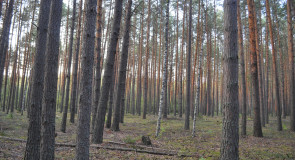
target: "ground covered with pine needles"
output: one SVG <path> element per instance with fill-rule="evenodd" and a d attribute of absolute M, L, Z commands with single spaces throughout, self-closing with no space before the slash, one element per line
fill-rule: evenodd
<path fill-rule="evenodd" d="M 204 116 L 197 119 L 197 127 L 196 137 L 192 138 L 191 131 L 184 131 L 184 118 L 170 116 L 162 121 L 161 132 L 160 136 L 156 139 L 154 135 L 156 127 L 157 116 L 147 116 L 147 119 L 143 120 L 142 117 L 127 114 L 125 118 L 125 123 L 120 124 L 121 131 L 115 132 L 109 129 L 105 129 L 104 136 L 104 143 L 99 146 L 109 148 L 128 148 L 136 150 L 150 150 L 155 152 L 174 153 L 178 154 L 173 156 L 142 153 L 134 151 L 122 151 L 91 147 L 90 152 L 91 159 L 218 159 L 220 154 L 220 148 L 222 124 L 222 117 L 218 116 L 213 118 Z M 275 117 L 270 117 L 270 123 L 263 128 L 264 138 L 257 138 L 252 136 L 252 119 L 248 117 L 247 126 L 247 137 L 240 137 L 240 146 L 239 151 L 240 155 L 240 159 L 295 159 L 295 133 L 289 131 L 289 117 L 283 120 L 283 132 L 276 131 L 276 124 Z M 7 114 L 0 112 L 0 136 L 26 140 L 28 123 L 26 115 L 21 116 L 19 113 Z M 0 159 L 22 159 L 24 154 L 25 146 L 25 142 L 16 141 L 0 138 Z M 61 113 L 58 113 L 56 119 L 56 143 L 69 144 L 74 144 L 76 137 L 76 129 L 77 123 L 72 124 L 67 121 L 67 133 L 60 132 Z M 70 147 L 58 146 L 56 149 L 56 159 L 74 159 L 75 155 L 75 147 Z M 141 141 L 141 136 L 149 136 L 152 142 L 152 146 L 144 146 Z M 183 157 L 184 154 L 188 157 Z M 190 126 L 192 129 L 192 122 Z"/>

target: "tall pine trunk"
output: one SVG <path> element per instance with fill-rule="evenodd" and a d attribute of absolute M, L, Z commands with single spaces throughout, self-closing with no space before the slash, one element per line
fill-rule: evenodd
<path fill-rule="evenodd" d="M 222 141 L 221 144 L 221 159 L 225 159 L 238 160 L 239 158 L 239 111 L 238 90 L 239 86 L 238 85 L 238 43 L 237 39 L 238 37 L 237 32 L 238 34 L 237 19 L 237 0 L 224 0 L 224 25 L 225 29 L 224 34 L 225 39 L 224 42 L 224 57 L 223 55 L 224 63 L 223 67 L 224 81 L 224 90 L 223 101 L 224 99 L 223 108 L 224 109 L 223 114 Z"/>
<path fill-rule="evenodd" d="M 40 7 L 38 21 L 38 26 L 36 42 L 36 51 L 34 56 L 34 60 L 32 76 L 32 83 L 30 105 L 29 104 L 30 111 L 28 112 L 29 116 L 29 120 L 28 135 L 24 159 L 26 160 L 35 159 L 40 159 L 40 150 L 41 128 L 41 116 L 42 100 L 43 94 L 42 96 L 44 85 L 44 71 L 45 55 L 47 39 L 50 10 L 51 0 L 42 0 L 40 3 Z"/>
<path fill-rule="evenodd" d="M 61 127 L 61 131 L 65 133 L 66 131 L 66 125 L 67 117 L 69 102 L 70 90 L 71 72 L 72 57 L 73 47 L 73 39 L 75 26 L 76 10 L 76 0 L 73 0 L 73 8 L 72 21 L 70 29 L 70 34 L 69 51 L 68 60 L 67 69 L 66 86 L 66 96 L 64 109 L 62 119 Z M 73 96 L 72 94 L 71 96 Z"/>
<path fill-rule="evenodd" d="M 44 85 L 44 91 L 42 103 L 41 136 L 41 145 L 40 158 L 45 160 L 54 160 L 55 140 L 55 130 L 56 100 L 57 90 L 58 68 L 59 47 L 60 35 L 60 30 L 62 14 L 62 8 L 63 0 L 53 0 L 51 4 L 49 23 L 48 30 L 47 42 L 46 51 L 45 70 L 45 74 L 44 83 L 47 85 Z"/>
<path fill-rule="evenodd" d="M 94 128 L 97 111 L 98 104 L 99 100 L 101 83 L 101 69 L 100 65 L 101 57 L 101 50 L 102 32 L 102 0 L 98 0 L 97 3 L 98 9 L 97 13 L 96 26 L 96 36 L 95 47 L 96 57 L 95 80 L 95 85 L 93 102 L 92 109 L 92 131 Z"/>
<path fill-rule="evenodd" d="M 261 137 L 263 136 L 261 126 L 260 111 L 259 104 L 259 95 L 258 76 L 257 57 L 256 43 L 255 34 L 255 28 L 254 5 L 254 0 L 247 0 L 249 16 L 249 27 L 250 41 L 249 39 L 250 45 L 250 50 L 251 70 L 251 78 L 252 78 L 251 82 L 252 82 L 251 86 L 253 87 L 252 94 L 254 99 L 253 99 L 252 103 L 254 110 L 253 131 L 253 135 L 256 137 Z"/>
<path fill-rule="evenodd" d="M 90 125 L 91 104 L 92 92 L 93 65 L 94 54 L 95 34 L 96 10 L 97 0 L 85 0 L 85 18 L 83 32 L 83 37 L 81 55 L 82 55 L 81 64 L 81 72 L 80 89 L 79 104 L 78 125 L 77 129 L 76 150 L 76 154 L 75 159 L 80 160 L 85 159 L 89 159 L 89 147 Z"/>
<path fill-rule="evenodd" d="M 122 12 L 122 1 L 120 0 L 116 0 L 115 3 L 114 17 L 113 22 L 110 40 L 109 43 L 107 56 L 106 63 L 104 70 L 104 73 L 102 85 L 97 114 L 96 120 L 93 137 L 92 138 L 92 142 L 95 143 L 102 143 L 103 139 L 103 134 L 105 119 L 105 117 L 109 95 L 110 85 L 113 77 L 114 69 L 114 64 L 115 58 L 116 56 L 118 39 L 120 31 L 120 27 Z"/>
<path fill-rule="evenodd" d="M 291 114 L 290 116 L 291 122 L 290 130 L 294 132 L 295 132 L 295 104 L 294 93 L 295 89 L 294 82 L 294 64 L 293 41 L 293 31 L 292 24 L 291 9 L 292 3 L 291 5 L 291 0 L 287 0 L 287 13 L 288 31 L 288 46 L 289 64 L 289 90 Z"/>
<path fill-rule="evenodd" d="M 79 5 L 78 25 L 76 36 L 75 52 L 74 56 L 73 65 L 72 84 L 72 91 L 71 95 L 70 110 L 71 114 L 70 118 L 70 122 L 73 123 L 74 123 L 75 115 L 77 94 L 77 83 L 78 79 L 77 74 L 78 66 L 79 54 L 80 46 L 81 28 L 82 14 L 82 10 L 83 0 L 80 0 Z"/>
<path fill-rule="evenodd" d="M 282 131 L 281 110 L 280 101 L 280 97 L 279 90 L 280 86 L 278 80 L 278 75 L 277 70 L 276 59 L 277 55 L 276 54 L 276 50 L 274 42 L 273 32 L 272 27 L 272 22 L 270 14 L 270 9 L 269 2 L 270 1 L 266 0 L 266 7 L 267 19 L 269 30 L 271 42 L 272 48 L 272 60 L 273 66 L 272 64 L 273 74 L 274 83 L 275 99 L 275 107 L 277 111 L 276 116 L 277 114 L 277 129 L 278 131 Z"/>
<path fill-rule="evenodd" d="M 245 67 L 244 56 L 245 58 L 244 52 L 243 39 L 243 35 L 241 19 L 241 13 L 240 4 L 240 0 L 237 0 L 237 13 L 238 31 L 238 37 L 240 62 L 241 84 L 241 94 L 240 94 L 242 102 L 241 101 L 242 114 L 241 133 L 242 137 L 246 135 L 246 124 L 247 117 L 246 119 L 247 114 L 247 110 L 246 103 L 247 99 L 246 98 L 246 82 L 245 71 Z"/>
<path fill-rule="evenodd" d="M 131 14 L 132 0 L 128 0 L 126 12 L 126 19 L 124 29 L 125 27 L 125 34 L 123 38 L 122 51 L 120 62 L 119 74 L 118 81 L 117 94 L 115 102 L 115 107 L 113 120 L 112 129 L 115 131 L 119 131 L 120 113 L 121 115 L 120 106 L 123 105 L 121 100 L 124 96 L 125 92 L 126 74 L 126 70 L 128 57 L 129 39 L 130 35 L 129 34 L 130 32 Z M 123 110 L 124 111 L 122 107 L 121 110 Z"/>

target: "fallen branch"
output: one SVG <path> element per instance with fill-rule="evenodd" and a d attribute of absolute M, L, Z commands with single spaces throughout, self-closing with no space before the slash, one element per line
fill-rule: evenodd
<path fill-rule="evenodd" d="M 175 151 L 162 152 L 158 151 L 153 151 L 138 149 L 129 148 L 115 147 L 104 146 L 102 145 L 93 144 L 89 146 L 92 148 L 100 148 L 110 150 L 127 151 L 132 152 L 145 153 L 157 155 L 177 156 L 184 157 L 194 157 L 191 155 L 187 155 L 179 154 Z M 8 137 L 0 136 L 1 139 L 9 140 L 11 141 L 15 141 L 19 142 L 26 143 L 26 140 L 21 139 L 13 138 Z M 59 147 L 76 147 L 76 144 L 57 143 L 56 143 L 56 146 Z M 153 147 L 148 147 L 151 148 Z"/>
<path fill-rule="evenodd" d="M 145 149 L 158 150 L 166 151 L 173 152 L 177 153 L 177 151 L 173 150 L 164 149 L 152 147 L 142 145 L 136 144 L 137 145 L 133 144 L 123 143 L 111 141 L 107 141 L 109 142 L 104 142 L 106 143 L 118 145 L 128 146 L 132 145 L 131 146 L 137 147 L 142 149 L 143 147 Z"/>

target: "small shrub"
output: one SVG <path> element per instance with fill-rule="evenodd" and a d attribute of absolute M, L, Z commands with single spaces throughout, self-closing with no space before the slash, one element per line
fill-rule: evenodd
<path fill-rule="evenodd" d="M 127 136 L 123 141 L 128 144 L 135 144 L 136 142 L 137 141 L 129 136 Z"/>

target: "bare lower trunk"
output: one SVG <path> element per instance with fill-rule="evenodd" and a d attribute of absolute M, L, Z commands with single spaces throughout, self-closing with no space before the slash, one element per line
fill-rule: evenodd
<path fill-rule="evenodd" d="M 40 8 L 38 22 L 37 38 L 36 43 L 36 52 L 34 58 L 34 63 L 32 76 L 32 83 L 30 104 L 29 105 L 30 111 L 28 112 L 29 116 L 28 139 L 27 137 L 26 149 L 24 158 L 25 160 L 34 159 L 40 159 L 40 150 L 41 118 L 42 96 L 44 85 L 43 87 L 44 81 L 44 70 L 45 56 L 47 37 L 48 31 L 48 27 L 50 11 L 51 0 L 42 0 L 40 3 Z"/>
<path fill-rule="evenodd" d="M 131 14 L 132 0 L 128 0 L 128 3 L 126 13 L 125 30 L 125 34 L 123 38 L 122 50 L 120 66 L 119 71 L 118 83 L 116 100 L 115 101 L 115 107 L 113 120 L 112 129 L 115 131 L 119 131 L 120 113 L 121 115 L 120 106 L 124 104 L 121 103 L 123 97 L 124 97 L 125 92 L 126 72 L 127 63 L 128 57 L 129 37 L 130 29 Z"/>
<path fill-rule="evenodd" d="M 104 71 L 104 75 L 102 85 L 97 114 L 96 122 L 92 139 L 93 144 L 94 143 L 102 143 L 103 138 L 103 134 L 107 104 L 111 81 L 113 76 L 114 68 L 114 63 L 117 50 L 117 44 L 120 31 L 120 27 L 122 12 L 122 1 L 120 0 L 116 0 L 115 3 L 114 17 L 112 29 L 111 34 L 111 38 L 109 42 L 107 57 L 106 62 L 109 65 L 105 65 Z"/>
<path fill-rule="evenodd" d="M 290 128 L 291 131 L 295 132 L 295 104 L 294 93 L 295 89 L 294 82 L 294 65 L 293 40 L 293 33 L 291 12 L 291 0 L 287 0 L 287 12 L 288 30 L 288 46 L 289 64 L 289 95 L 290 103 L 291 113 L 290 117 L 291 121 Z M 293 7 L 295 7 L 294 5 Z"/>
<path fill-rule="evenodd" d="M 68 109 L 69 104 L 70 88 L 71 69 L 72 59 L 72 55 L 73 49 L 72 51 L 73 45 L 73 40 L 75 24 L 76 12 L 76 0 L 74 0 L 73 3 L 73 9 L 72 20 L 70 34 L 69 51 L 68 62 L 67 67 L 66 88 L 66 93 L 65 104 L 62 119 L 61 127 L 61 131 L 65 133 L 66 131 L 66 125 Z"/>
<path fill-rule="evenodd" d="M 62 12 L 62 4 L 63 4 L 62 0 L 53 0 L 51 5 L 50 14 L 51 12 L 49 21 L 46 52 L 45 70 L 45 74 L 44 83 L 46 84 L 44 87 L 44 91 L 42 103 L 41 136 L 41 145 L 40 158 L 44 160 L 54 160 L 55 142 L 55 126 L 56 104 L 57 85 L 58 73 L 58 63 L 59 51 L 60 31 Z"/>
<path fill-rule="evenodd" d="M 168 49 L 168 34 L 169 16 L 169 0 L 166 1 L 167 6 L 166 11 L 166 17 L 165 34 L 165 49 L 164 56 L 163 60 L 164 60 L 163 68 L 163 72 L 162 87 L 160 100 L 158 116 L 156 132 L 156 137 L 159 136 L 160 132 L 160 128 L 162 116 L 162 111 L 164 104 L 164 97 L 166 93 L 165 92 L 165 87 L 167 87 L 167 67 L 168 61 L 167 63 Z"/>
<path fill-rule="evenodd" d="M 78 123 L 77 132 L 77 136 L 76 143 L 77 141 L 75 160 L 89 159 L 89 147 L 90 125 L 91 104 L 92 92 L 92 85 L 93 69 L 94 49 L 95 39 L 94 41 L 95 33 L 96 10 L 97 0 L 85 0 L 85 18 L 83 32 L 83 37 L 81 55 L 82 56 L 81 63 L 81 74 L 80 87 L 79 106 Z"/>
<path fill-rule="evenodd" d="M 222 140 L 221 145 L 221 159 L 239 160 L 239 156 L 239 114 L 238 89 L 238 47 L 237 43 L 238 43 L 237 39 L 238 35 L 237 34 L 238 30 L 237 25 L 237 2 L 234 0 L 224 0 L 224 13 L 225 17 L 224 24 L 225 29 L 224 36 L 225 37 L 224 44 L 224 58 L 223 56 L 224 62 L 223 68 L 224 80 L 224 95 L 223 97 L 224 101 L 223 106 L 224 110 L 223 115 Z"/>

